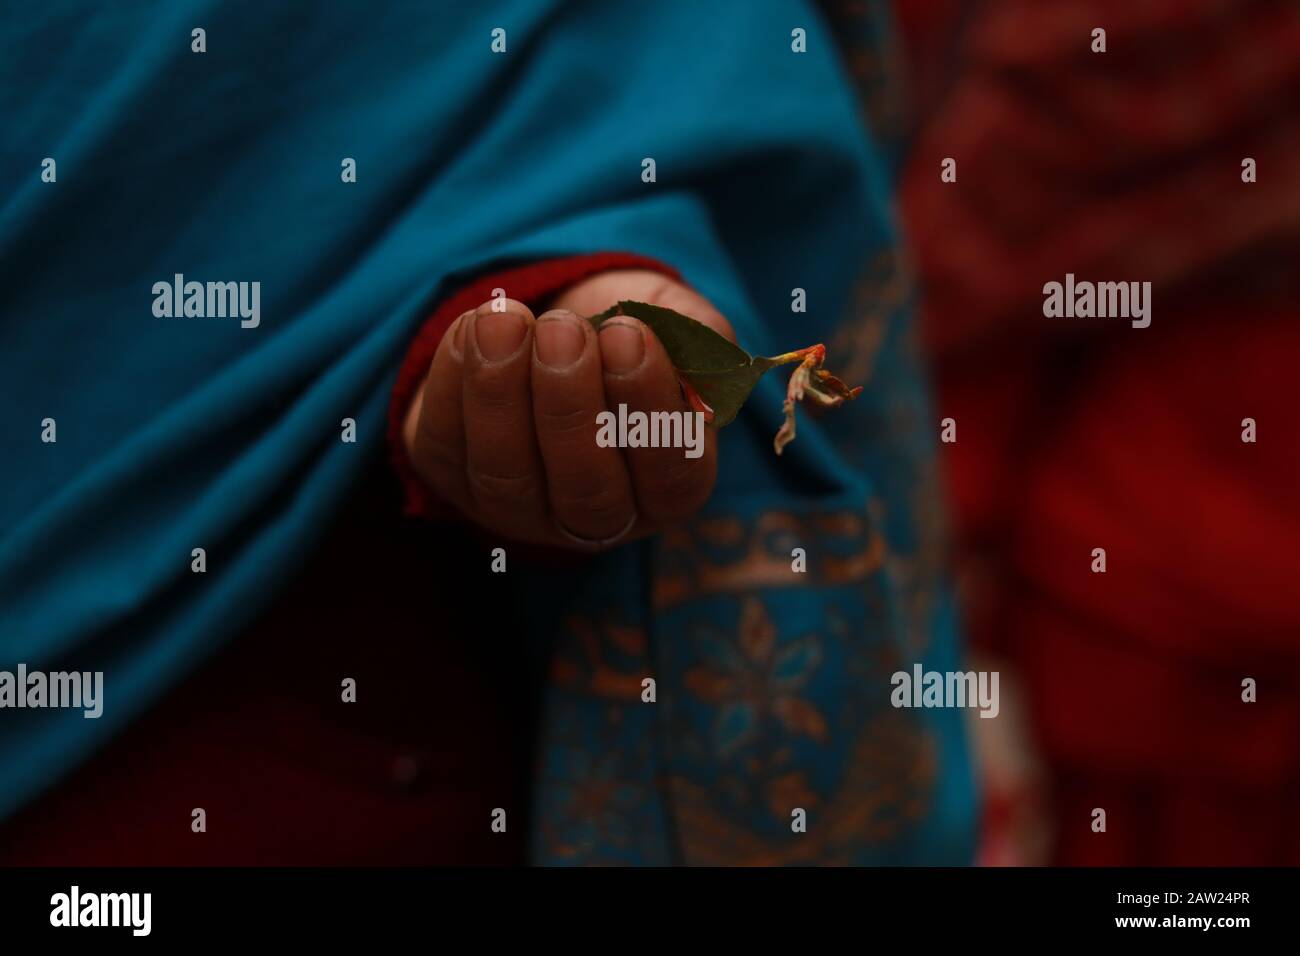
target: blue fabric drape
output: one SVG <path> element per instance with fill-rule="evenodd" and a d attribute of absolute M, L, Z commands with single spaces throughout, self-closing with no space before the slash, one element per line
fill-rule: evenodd
<path fill-rule="evenodd" d="M 972 786 L 958 714 L 892 710 L 887 674 L 900 665 L 955 666 L 956 630 L 940 559 L 929 411 L 908 337 L 910 303 L 897 261 L 889 165 L 864 129 L 844 65 L 815 10 L 803 2 L 711 3 L 296 4 L 173 2 L 96 5 L 56 1 L 4 8 L 0 45 L 0 448 L 0 666 L 105 671 L 104 717 L 88 721 L 77 711 L 0 711 L 0 816 L 55 782 L 263 610 L 381 446 L 386 394 L 423 310 L 459 277 L 507 261 L 611 250 L 634 251 L 669 262 L 731 319 L 745 348 L 768 355 L 826 340 L 837 372 L 868 389 L 861 400 L 819 420 L 803 415 L 798 439 L 780 460 L 772 454 L 784 383 L 765 379 L 741 419 L 724 433 L 719 487 L 706 513 L 678 533 L 602 557 L 585 573 L 509 575 L 515 599 L 536 602 L 537 641 L 554 649 L 556 678 L 546 700 L 534 846 L 540 862 L 963 862 L 970 857 Z M 261 282 L 260 325 L 247 329 L 234 318 L 154 316 L 152 286 L 179 273 L 190 281 Z M 337 440 L 342 418 L 357 419 L 358 444 Z M 206 574 L 189 571 L 194 547 L 207 550 Z M 791 572 L 792 548 L 807 550 L 808 572 Z M 808 833 L 791 832 L 794 807 L 808 811 Z M 40 442 L 42 419 L 56 419 L 57 443 Z M 641 701 L 641 678 L 656 678 L 657 702 Z M 793 28 L 806 29 L 808 53 L 791 52 Z M 793 288 L 806 290 L 808 312 L 791 313 Z M 357 182 L 340 181 L 343 158 L 356 159 Z M 643 158 L 656 159 L 657 182 L 641 181 Z M 206 53 L 191 52 L 193 28 L 206 30 Z M 41 181 L 43 158 L 57 161 L 57 181 Z M 495 27 L 506 29 L 506 53 L 490 50 Z"/>

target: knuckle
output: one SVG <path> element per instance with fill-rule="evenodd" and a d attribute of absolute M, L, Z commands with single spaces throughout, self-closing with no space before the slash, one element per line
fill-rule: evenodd
<path fill-rule="evenodd" d="M 551 401 L 537 407 L 535 414 L 536 429 L 550 437 L 562 439 L 572 437 L 577 438 L 590 431 L 594 436 L 596 426 L 596 415 L 593 410 L 579 403 L 559 402 Z M 596 442 L 593 436 L 591 443 L 594 448 Z"/>
<path fill-rule="evenodd" d="M 502 430 L 531 431 L 530 402 L 522 375 L 507 376 L 505 368 L 473 373 L 463 402 L 467 417 L 480 432 L 493 434 Z"/>
<path fill-rule="evenodd" d="M 476 428 L 494 430 L 522 427 L 525 423 L 526 404 L 517 397 L 502 389 L 494 388 L 474 392 L 471 403 Z"/>
<path fill-rule="evenodd" d="M 486 404 L 503 405 L 519 403 L 525 397 L 528 380 L 528 366 L 517 357 L 492 365 L 476 365 L 466 371 L 465 380 L 468 391 L 475 401 Z"/>
<path fill-rule="evenodd" d="M 471 493 L 475 500 L 481 503 L 499 504 L 505 501 L 516 507 L 536 499 L 539 492 L 539 484 L 536 476 L 530 473 L 508 473 L 472 468 L 469 473 L 468 480 Z"/>

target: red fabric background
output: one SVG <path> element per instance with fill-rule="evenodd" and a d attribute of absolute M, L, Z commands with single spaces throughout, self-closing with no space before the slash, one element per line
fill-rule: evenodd
<path fill-rule="evenodd" d="M 1300 346 L 1300 13 L 1293 2 L 975 3 L 931 1 L 897 6 L 908 33 L 920 107 L 902 200 L 924 290 L 926 334 L 939 379 L 939 415 L 958 420 L 958 442 L 944 447 L 955 506 L 966 599 L 975 640 L 1014 662 L 1026 679 L 1035 734 L 1051 771 L 1058 863 L 1298 863 L 1300 855 L 1300 604 L 1296 596 L 1296 542 L 1300 540 L 1300 422 L 1294 369 Z M 1136 330 L 1120 319 L 1046 319 L 1042 313 L 1042 285 L 1071 271 L 1080 279 L 1153 282 L 1152 326 Z M 1093 807 L 1108 809 L 1108 833 L 1091 833 Z M 1240 701 L 1244 677 L 1258 680 L 1259 703 Z M 1259 182 L 1241 182 L 1241 159 L 1257 159 Z M 1107 574 L 1090 573 L 1094 547 L 1107 549 Z M 939 181 L 944 157 L 958 160 L 958 182 Z M 1258 443 L 1241 442 L 1241 420 L 1258 421 Z M 1091 30 L 1107 29 L 1107 53 L 1091 52 Z"/>

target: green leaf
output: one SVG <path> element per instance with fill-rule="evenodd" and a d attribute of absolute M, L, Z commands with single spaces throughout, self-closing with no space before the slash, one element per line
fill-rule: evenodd
<path fill-rule="evenodd" d="M 634 317 L 649 326 L 663 346 L 679 375 L 687 381 L 713 410 L 713 423 L 719 428 L 733 421 L 761 376 L 775 365 L 770 359 L 754 357 L 706 325 L 668 308 L 634 301 L 622 301 L 589 320 L 598 328 L 608 318 L 618 315 Z"/>
<path fill-rule="evenodd" d="M 798 362 L 802 365 L 791 382 L 791 392 L 786 404 L 787 421 L 776 441 L 777 454 L 794 436 L 793 404 L 808 391 L 821 403 L 833 405 L 856 396 L 862 389 L 850 389 L 819 368 L 826 350 L 819 345 L 771 358 L 751 355 L 706 325 L 668 308 L 634 301 L 620 301 L 609 309 L 589 319 L 597 330 L 606 319 L 620 315 L 636 318 L 648 326 L 660 341 L 684 385 L 697 392 L 711 411 L 713 424 L 720 428 L 733 421 L 763 374 L 779 365 Z"/>

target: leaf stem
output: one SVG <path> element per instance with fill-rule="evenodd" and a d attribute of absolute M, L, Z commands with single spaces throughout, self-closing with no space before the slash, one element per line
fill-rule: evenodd
<path fill-rule="evenodd" d="M 820 343 L 802 349 L 782 354 L 768 359 L 774 366 L 807 361 L 811 367 L 818 367 L 825 361 L 826 349 L 824 345 Z"/>

